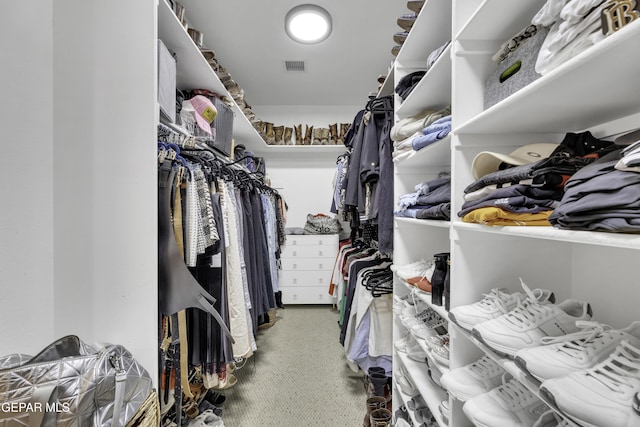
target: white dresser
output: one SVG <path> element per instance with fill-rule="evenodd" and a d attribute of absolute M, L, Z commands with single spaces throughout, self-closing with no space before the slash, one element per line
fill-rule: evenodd
<path fill-rule="evenodd" d="M 281 266 L 279 282 L 279 287 L 282 292 L 282 299 L 284 304 L 333 304 L 333 298 L 329 293 L 329 285 L 337 254 L 339 242 L 338 235 L 287 235 L 286 243 L 281 255 Z"/>

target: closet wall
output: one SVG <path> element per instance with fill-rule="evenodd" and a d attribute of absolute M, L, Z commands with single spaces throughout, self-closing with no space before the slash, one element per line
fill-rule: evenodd
<path fill-rule="evenodd" d="M 34 353 L 60 336 L 73 333 L 88 342 L 113 342 L 125 345 L 151 373 L 157 371 L 157 229 L 155 143 L 156 103 L 156 3 L 40 1 L 37 5 L 21 2 L 7 4 L 2 15 L 3 77 L 0 81 L 5 97 L 0 118 L 7 161 L 1 169 L 4 199 L 0 242 L 0 278 L 3 284 L 0 299 L 0 320 L 5 327 L 0 353 Z"/>
<path fill-rule="evenodd" d="M 53 336 L 53 249 L 53 164 L 51 159 L 53 151 L 53 81 L 52 1 L 46 2 L 10 2 L 3 5 L 3 12 L 0 16 L 0 49 L 3 53 L 3 64 L 0 82 L 4 100 L 0 105 L 0 122 L 2 126 L 3 152 L 3 165 L 0 169 L 2 204 L 0 216 L 0 324 L 4 325 L 3 339 L 0 343 L 0 354 L 15 352 L 34 353 Z"/>

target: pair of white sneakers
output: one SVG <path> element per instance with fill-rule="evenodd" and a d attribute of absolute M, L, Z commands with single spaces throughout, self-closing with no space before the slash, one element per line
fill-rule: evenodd
<path fill-rule="evenodd" d="M 450 320 L 472 333 L 472 335 L 499 354 L 513 358 L 516 352 L 522 349 L 539 345 L 544 337 L 566 335 L 579 330 L 575 322 L 590 319 L 593 314 L 589 303 L 570 299 L 555 305 L 555 297 L 552 291 L 541 289 L 530 290 L 521 278 L 521 284 L 524 292 L 509 293 L 504 290 L 494 289 L 479 302 L 469 305 L 452 308 L 449 313 Z"/>
<path fill-rule="evenodd" d="M 415 262 L 409 264 L 403 265 L 391 265 L 390 269 L 395 272 L 397 276 L 406 281 L 413 278 L 422 277 L 426 277 L 429 275 L 429 271 L 432 270 L 433 265 L 433 261 L 426 261 L 421 259 Z"/>

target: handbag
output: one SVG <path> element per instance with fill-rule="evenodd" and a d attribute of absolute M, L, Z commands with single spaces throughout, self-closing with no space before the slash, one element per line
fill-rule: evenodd
<path fill-rule="evenodd" d="M 338 234 L 341 230 L 341 226 L 339 222 L 336 218 L 332 218 L 323 214 L 308 214 L 304 229 L 305 234 Z"/>
<path fill-rule="evenodd" d="M 87 345 L 76 336 L 71 335 L 62 338 L 45 347 L 38 355 L 28 358 L 23 355 L 11 355 L 0 358 L 0 427 L 122 427 L 130 421 L 152 392 L 152 380 L 148 373 L 123 346 L 110 344 L 95 347 Z"/>

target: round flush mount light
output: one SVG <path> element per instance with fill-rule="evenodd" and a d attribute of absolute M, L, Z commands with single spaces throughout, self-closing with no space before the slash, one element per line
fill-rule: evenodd
<path fill-rule="evenodd" d="M 297 42 L 305 44 L 313 44 L 318 43 L 326 39 L 330 34 L 332 30 L 332 22 L 330 14 L 323 8 L 319 6 L 310 4 L 304 4 L 295 7 L 288 12 L 285 18 L 285 31 L 290 38 Z"/>

